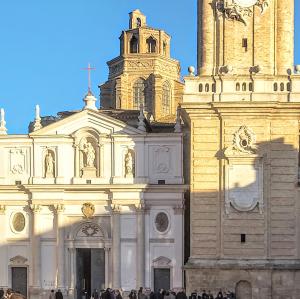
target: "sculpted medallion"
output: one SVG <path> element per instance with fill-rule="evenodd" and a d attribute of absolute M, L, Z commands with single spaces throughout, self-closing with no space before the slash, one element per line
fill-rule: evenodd
<path fill-rule="evenodd" d="M 18 233 L 23 231 L 25 227 L 25 218 L 23 214 L 24 213 L 19 212 L 15 214 L 12 219 L 12 226 L 15 231 L 18 232 Z"/>
<path fill-rule="evenodd" d="M 93 218 L 93 216 L 95 212 L 95 206 L 91 203 L 84 203 L 81 210 L 82 210 L 82 212 L 85 217 L 85 218 L 89 219 Z"/>
<path fill-rule="evenodd" d="M 169 226 L 169 219 L 167 214 L 163 212 L 161 212 L 157 214 L 155 220 L 155 224 L 157 231 L 159 231 L 161 233 L 166 232 Z"/>

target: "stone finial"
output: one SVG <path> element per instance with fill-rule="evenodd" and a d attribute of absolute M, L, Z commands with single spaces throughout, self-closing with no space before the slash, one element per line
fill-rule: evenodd
<path fill-rule="evenodd" d="M 188 68 L 189 76 L 195 76 L 195 67 L 193 66 L 189 66 Z"/>
<path fill-rule="evenodd" d="M 221 66 L 219 69 L 219 74 L 224 75 L 232 73 L 234 69 L 231 65 L 223 65 L 225 66 Z"/>
<path fill-rule="evenodd" d="M 300 65 L 295 65 L 295 72 L 296 74 L 300 74 Z"/>
<path fill-rule="evenodd" d="M 180 106 L 178 106 L 177 110 L 176 119 L 176 123 L 174 127 L 174 132 L 177 133 L 181 133 L 182 131 L 181 123 L 180 110 Z"/>
<path fill-rule="evenodd" d="M 40 113 L 40 109 L 39 105 L 36 105 L 35 108 L 35 118 L 33 131 L 36 131 L 42 128 Z"/>
<path fill-rule="evenodd" d="M 260 65 L 257 65 L 250 67 L 249 72 L 252 74 L 256 74 L 262 71 L 262 67 Z"/>
<path fill-rule="evenodd" d="M 1 108 L 0 113 L 0 135 L 7 135 L 7 131 L 5 117 L 5 112 L 3 108 Z"/>
<path fill-rule="evenodd" d="M 140 105 L 140 113 L 138 119 L 139 120 L 138 125 L 138 129 L 142 131 L 146 132 L 146 126 L 144 121 L 145 119 L 143 108 L 143 105 Z"/>
<path fill-rule="evenodd" d="M 87 94 L 83 100 L 85 103 L 85 105 L 83 109 L 86 110 L 84 109 L 98 110 L 95 104 L 97 100 L 91 91 L 89 90 Z"/>

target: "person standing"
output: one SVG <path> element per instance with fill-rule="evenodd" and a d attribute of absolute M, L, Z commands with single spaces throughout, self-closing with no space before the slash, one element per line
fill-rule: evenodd
<path fill-rule="evenodd" d="M 49 298 L 50 299 L 55 299 L 55 293 L 53 289 L 50 291 Z"/>
<path fill-rule="evenodd" d="M 63 299 L 63 295 L 60 289 L 59 288 L 55 294 L 55 299 Z"/>

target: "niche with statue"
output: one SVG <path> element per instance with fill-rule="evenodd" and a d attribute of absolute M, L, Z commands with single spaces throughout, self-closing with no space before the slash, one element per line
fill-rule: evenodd
<path fill-rule="evenodd" d="M 55 152 L 53 149 L 46 149 L 44 153 L 44 177 L 47 178 L 54 178 L 56 175 L 56 170 Z"/>
<path fill-rule="evenodd" d="M 80 172 L 81 172 L 80 176 L 84 178 L 94 178 L 98 176 L 99 154 L 99 148 L 97 144 L 97 142 L 94 137 L 88 136 L 90 137 L 83 137 L 80 142 L 79 146 L 80 150 Z"/>
<path fill-rule="evenodd" d="M 133 149 L 128 149 L 130 148 L 126 149 L 124 156 L 124 173 L 125 178 L 134 178 L 135 176 L 135 153 Z"/>

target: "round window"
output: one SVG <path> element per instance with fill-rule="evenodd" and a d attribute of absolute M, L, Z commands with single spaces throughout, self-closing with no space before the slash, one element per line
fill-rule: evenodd
<path fill-rule="evenodd" d="M 163 212 L 161 212 L 157 214 L 155 220 L 156 229 L 160 232 L 162 233 L 166 231 L 168 229 L 169 225 L 169 219 L 167 214 Z"/>
<path fill-rule="evenodd" d="M 24 230 L 25 226 L 25 218 L 23 214 L 24 213 L 19 212 L 17 213 L 13 216 L 12 223 L 13 229 L 17 232 L 22 232 Z"/>

